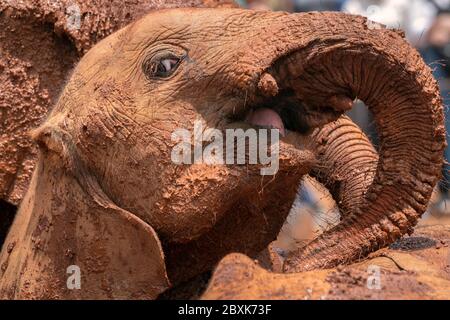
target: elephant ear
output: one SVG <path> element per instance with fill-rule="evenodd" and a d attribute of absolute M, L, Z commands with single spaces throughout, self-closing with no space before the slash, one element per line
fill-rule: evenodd
<path fill-rule="evenodd" d="M 64 298 L 73 299 L 155 299 L 171 285 L 168 279 L 161 243 L 154 229 L 136 216 L 125 210 L 119 208 L 114 205 L 110 204 L 102 206 L 89 206 L 88 211 L 84 211 L 78 219 L 77 224 L 82 227 L 75 231 L 75 248 L 73 253 L 77 256 L 73 264 L 79 266 L 82 278 L 81 290 L 63 290 L 62 294 L 67 294 Z M 62 261 L 68 258 L 61 258 Z"/>
<path fill-rule="evenodd" d="M 3 247 L 0 257 L 0 299 L 154 299 L 170 286 L 166 270 L 165 259 L 160 240 L 152 227 L 130 212 L 117 206 L 103 191 L 95 176 L 91 175 L 80 159 L 70 136 L 65 132 L 50 126 L 45 125 L 32 132 L 40 148 L 40 156 L 30 186 Z"/>
<path fill-rule="evenodd" d="M 110 203 L 95 203 L 77 188 L 67 189 L 59 183 L 57 187 L 70 195 L 66 201 L 72 202 L 62 207 L 58 216 L 47 215 L 49 208 L 42 202 L 36 203 L 32 209 L 28 198 L 34 196 L 28 193 L 5 242 L 3 251 L 0 256 L 0 299 L 153 299 L 170 287 L 161 244 L 153 228 L 126 210 L 121 209 Z M 36 189 L 39 197 L 56 190 L 36 176 L 32 180 L 30 187 L 40 186 Z M 37 170 L 45 170 L 38 162 Z M 51 197 L 60 197 L 57 191 Z"/>
<path fill-rule="evenodd" d="M 28 137 L 29 130 L 38 127 L 46 117 L 51 107 L 56 101 L 72 69 L 86 51 L 105 37 L 152 10 L 181 7 L 213 7 L 236 6 L 231 0 L 137 0 L 130 2 L 115 0 L 92 0 L 88 1 L 60 0 L 49 1 L 45 0 L 15 1 L 0 0 L 0 83 L 0 199 L 15 205 L 19 204 L 27 189 L 36 160 L 37 150 Z"/>
<path fill-rule="evenodd" d="M 103 191 L 94 176 L 90 175 L 79 159 L 73 158 L 74 164 L 70 167 L 78 182 L 87 196 L 82 203 L 85 207 L 77 221 L 79 225 L 85 224 L 83 228 L 75 231 L 75 239 L 78 252 L 77 256 L 80 267 L 87 271 L 84 290 L 83 299 L 87 297 L 98 299 L 99 297 L 119 299 L 155 299 L 163 292 L 171 286 L 166 269 L 165 259 L 161 243 L 157 234 L 151 226 L 130 212 L 115 205 Z M 98 259 L 92 268 L 93 256 Z M 78 212 L 80 206 L 76 206 L 73 212 Z"/>
<path fill-rule="evenodd" d="M 137 217 L 129 212 L 112 205 L 98 207 L 90 207 L 89 211 L 94 208 L 94 212 L 85 212 L 85 216 L 81 217 L 79 223 L 83 224 L 83 228 L 76 231 L 77 260 L 75 264 L 79 266 L 83 277 L 82 292 L 68 291 L 68 298 L 146 299 L 153 299 L 170 287 L 165 265 L 164 256 L 159 238 L 153 228 Z"/>

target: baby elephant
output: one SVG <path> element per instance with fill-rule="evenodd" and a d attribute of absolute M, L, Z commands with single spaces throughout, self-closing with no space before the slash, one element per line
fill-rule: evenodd
<path fill-rule="evenodd" d="M 227 253 L 237 251 L 254 256 L 275 238 L 293 203 L 302 175 L 312 173 L 328 187 L 342 209 L 342 222 L 287 259 L 284 270 L 291 272 L 330 267 L 360 258 L 410 232 L 425 209 L 440 174 L 444 144 L 443 109 L 436 82 L 419 55 L 397 31 L 373 27 L 362 17 L 337 13 L 290 14 L 230 9 L 179 9 L 155 11 L 102 40 L 82 58 L 49 117 L 32 135 L 40 149 L 40 157 L 29 188 L 0 255 L 0 297 L 28 299 L 117 298 L 155 298 L 168 288 L 211 268 Z M 196 152 L 204 154 L 211 145 L 190 139 L 180 142 L 180 131 L 215 142 L 230 130 L 250 129 L 271 129 L 282 135 L 278 144 L 276 133 L 269 142 L 276 157 L 276 170 L 267 172 L 268 163 L 253 163 L 249 139 L 244 155 L 232 152 L 231 160 L 241 157 L 240 162 L 216 161 L 197 161 Z M 373 112 L 380 138 L 379 162 L 376 152 L 357 127 L 341 114 L 351 108 L 354 98 L 362 99 Z M 196 162 L 180 161 L 176 150 L 192 148 Z M 224 151 L 219 147 L 210 154 L 219 155 Z"/>

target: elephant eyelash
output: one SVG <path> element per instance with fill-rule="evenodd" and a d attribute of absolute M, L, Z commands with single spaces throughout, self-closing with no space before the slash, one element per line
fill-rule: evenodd
<path fill-rule="evenodd" d="M 163 55 L 156 56 L 148 60 L 144 63 L 142 68 L 144 73 L 148 79 L 162 79 L 169 78 L 177 70 L 183 59 L 183 57 L 180 57 L 173 54 L 167 54 Z"/>

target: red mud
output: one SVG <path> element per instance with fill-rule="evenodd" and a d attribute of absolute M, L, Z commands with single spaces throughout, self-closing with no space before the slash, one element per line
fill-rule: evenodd
<path fill-rule="evenodd" d="M 229 255 L 222 260 L 214 273 L 207 289 L 201 299 L 331 299 L 335 300 L 350 299 L 450 299 L 450 225 L 438 225 L 420 225 L 411 237 L 403 238 L 387 249 L 383 249 L 374 253 L 363 261 L 344 267 L 293 274 L 285 274 L 273 273 L 263 269 L 250 259 L 242 255 L 236 254 Z M 380 267 L 380 289 L 374 286 L 369 289 L 367 285 L 370 274 L 368 266 L 375 266 Z"/>

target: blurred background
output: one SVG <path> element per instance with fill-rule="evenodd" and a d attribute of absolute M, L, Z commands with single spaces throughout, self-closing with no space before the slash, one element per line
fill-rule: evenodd
<path fill-rule="evenodd" d="M 257 10 L 279 10 L 293 12 L 316 11 L 339 11 L 362 15 L 375 22 L 383 24 L 390 28 L 402 29 L 405 33 L 408 41 L 419 51 L 426 62 L 432 69 L 435 77 L 439 83 L 445 106 L 447 132 L 450 132 L 450 114 L 449 110 L 450 100 L 450 0 L 237 0 L 241 7 Z M 276 247 L 281 251 L 290 249 L 306 243 L 324 230 L 334 226 L 339 220 L 339 214 L 334 202 L 328 192 L 312 178 L 306 178 L 300 189 L 298 198 L 276 243 Z M 450 156 L 450 147 L 446 148 L 446 162 L 443 167 L 443 178 L 439 185 L 436 189 L 429 207 L 421 223 L 439 223 L 450 221 L 450 194 L 448 189 L 450 178 L 449 164 Z M 368 135 L 376 147 L 377 138 L 371 114 L 361 101 L 357 101 L 357 106 L 348 114 Z"/>

